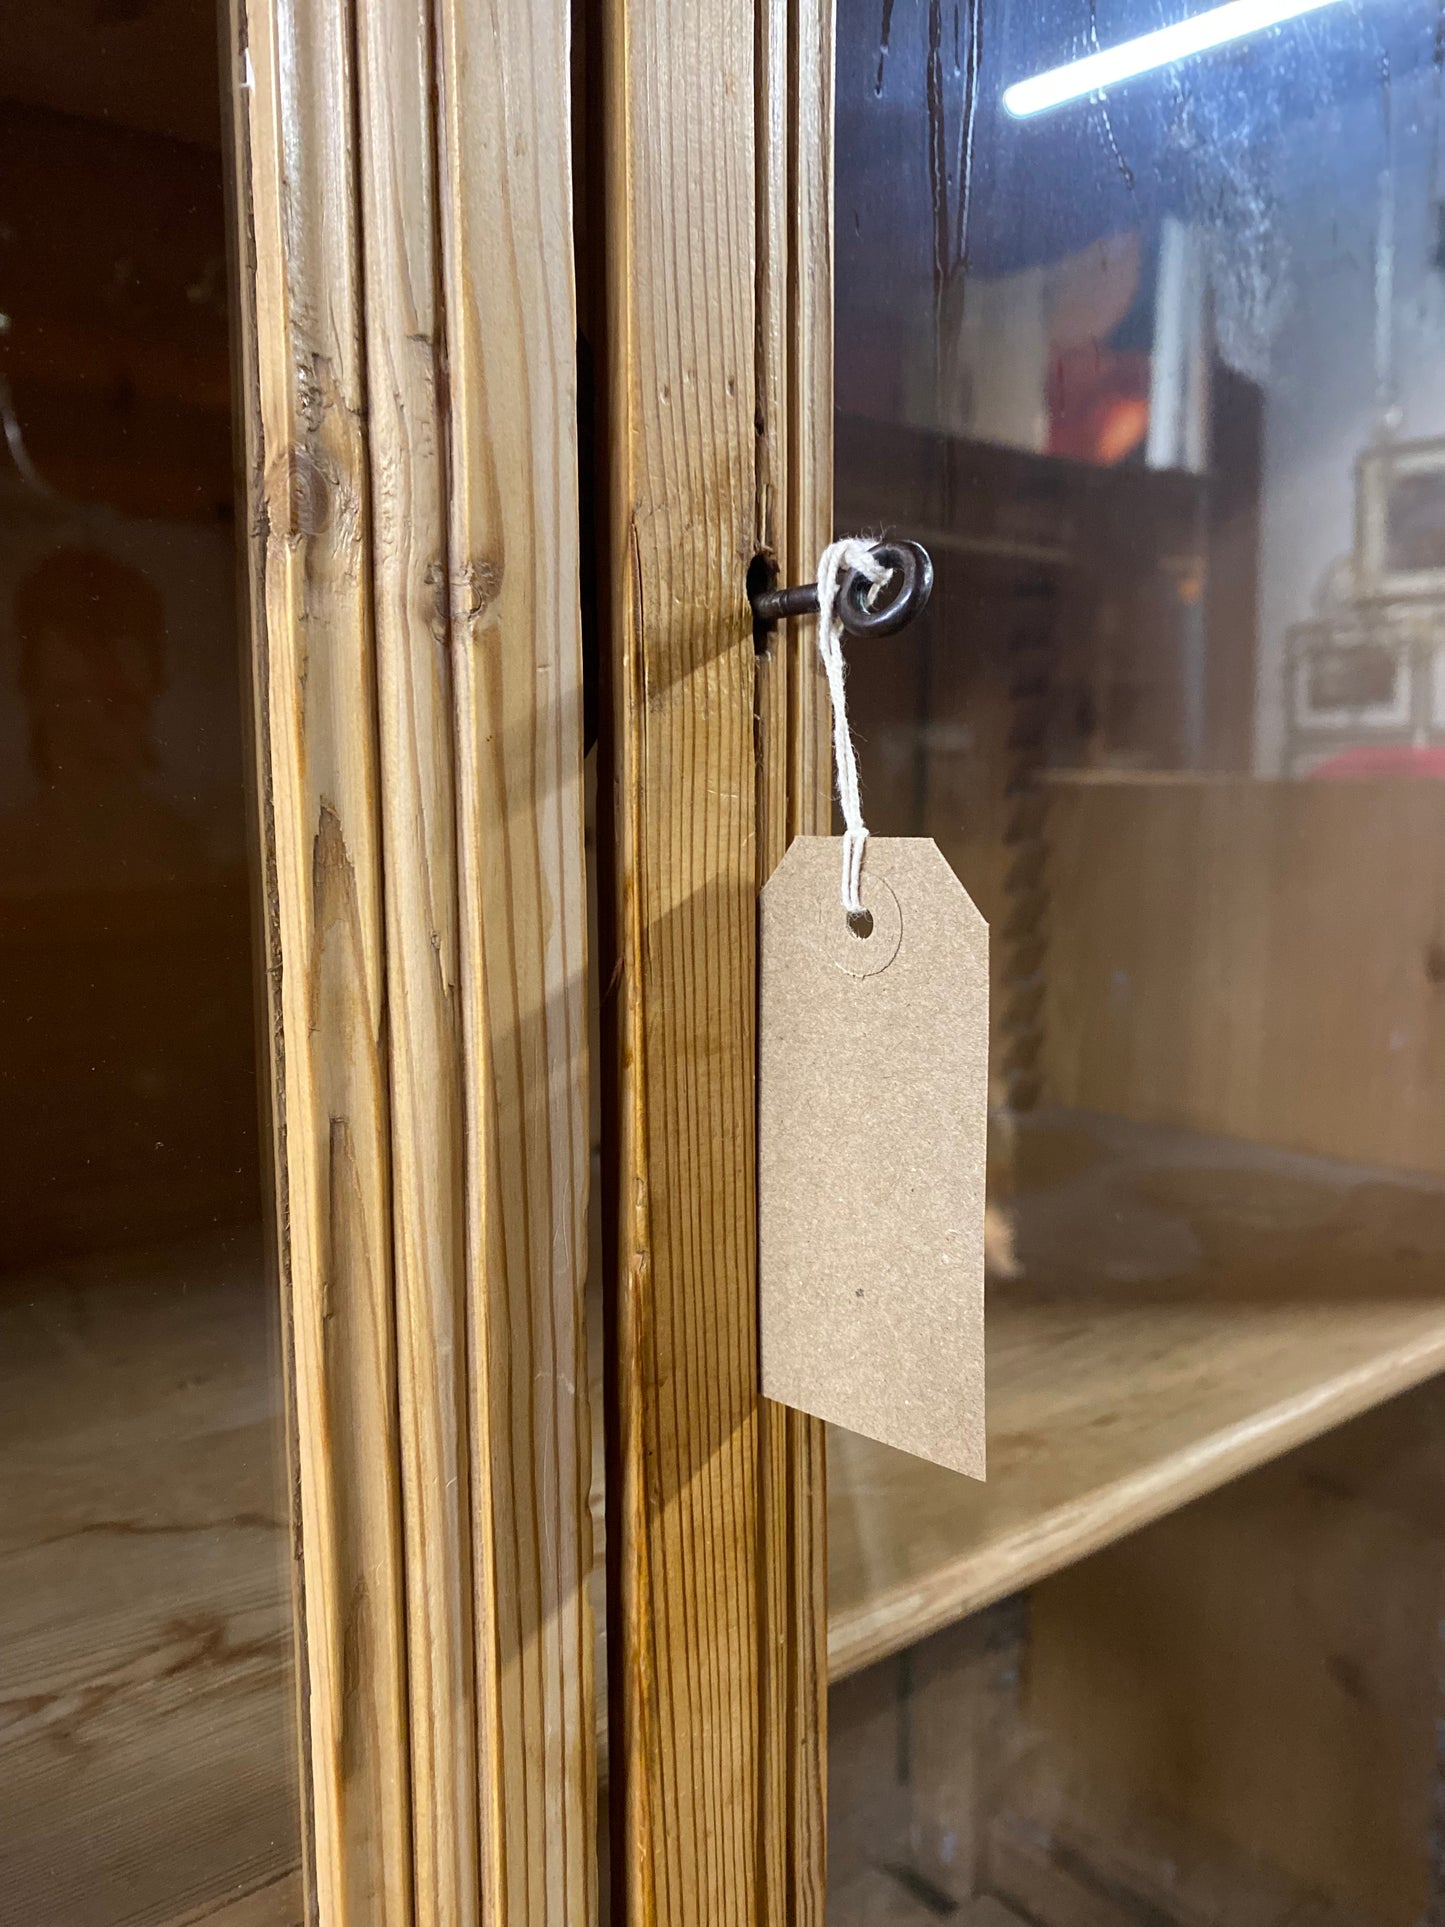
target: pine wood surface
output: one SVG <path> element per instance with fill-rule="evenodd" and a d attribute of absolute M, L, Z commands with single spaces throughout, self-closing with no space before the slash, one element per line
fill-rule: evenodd
<path fill-rule="evenodd" d="M 830 1436 L 831 1663 L 835 1676 L 856 1670 L 1007 1591 L 1041 1578 L 1445 1366 L 1445 1309 L 1437 1290 L 1445 1242 L 1445 1189 L 1434 1182 L 1077 1115 L 1043 1120 L 1021 1159 L 1020 1252 L 1026 1279 L 996 1287 L 990 1330 L 992 1480 L 983 1487 L 841 1433 Z M 134 1282 L 91 1291 L 33 1281 L 9 1295 L 0 1361 L 8 1505 L 0 1557 L 15 1576 L 0 1592 L 8 1893 L 48 1880 L 61 1844 L 76 1896 L 96 1895 L 95 1927 L 110 1927 L 115 1880 L 136 1897 L 136 1921 L 180 1918 L 186 1898 L 218 1905 L 231 1882 L 274 1883 L 295 1866 L 298 1847 L 277 1355 L 267 1347 L 259 1254 L 252 1243 L 243 1257 L 197 1245 L 133 1260 Z M 1390 1462 L 1376 1478 L 1424 1518 L 1435 1500 Z M 158 1816 L 184 1828 L 174 1856 L 153 1852 Z M 54 1324 L 39 1370 L 37 1319 Z M 78 1735 L 84 1746 L 50 1744 L 49 1729 Z"/>
<path fill-rule="evenodd" d="M 1069 1817 L 1045 1819 L 1027 1811 L 1000 1814 L 992 1831 L 990 1877 L 1023 1919 L 1044 1927 L 1210 1927 L 1227 1920 L 1231 1927 L 1388 1927 L 1385 1920 L 1354 1905 L 1335 1906 L 1258 1863 L 1221 1851 L 1217 1843 L 1180 1827 L 1124 1825 L 1113 1833 L 1071 1823 Z"/>
<path fill-rule="evenodd" d="M 1043 1063 L 1048 1101 L 1339 1157 L 1445 1175 L 1445 928 L 1436 854 L 1445 838 L 1445 796 L 1435 784 L 1406 782 L 1270 782 L 1241 778 L 1082 776 L 1054 780 L 1048 790 L 1049 965 L 1043 1015 Z"/>
<path fill-rule="evenodd" d="M 451 479 L 447 577 L 455 693 L 456 791 L 469 1158 L 465 1221 L 471 1340 L 483 1888 L 487 1919 L 579 1926 L 594 1918 L 596 1797 L 588 1371 L 583 1294 L 588 1262 L 589 1141 L 576 362 L 569 73 L 570 9 L 565 0 L 443 0 L 438 15 L 438 144 Z"/>
<path fill-rule="evenodd" d="M 371 500 L 371 573 L 379 734 L 379 797 L 384 874 L 392 1216 L 405 1577 L 414 1914 L 417 1924 L 475 1922 L 480 1910 L 463 1167 L 463 1078 L 450 658 L 445 609 L 445 456 L 438 394 L 439 331 L 428 7 L 393 0 L 356 12 L 358 128 Z"/>
<path fill-rule="evenodd" d="M 167 1923 L 167 1927 L 304 1927 L 304 1891 L 299 1871 L 294 1871 L 274 1880 L 269 1880 L 240 1897 L 186 1916 L 185 1920 Z"/>
<path fill-rule="evenodd" d="M 830 1716 L 830 1907 L 923 1896 L 937 1916 L 992 1892 L 1046 1926 L 1323 1927 L 1408 1927 L 1430 1917 L 1439 1880 L 1432 1813 L 1438 1775 L 1436 1730 L 1445 1380 L 1436 1379 L 1332 1431 L 1031 1588 L 920 1641 L 834 1686 Z"/>
<path fill-rule="evenodd" d="M 253 516 L 257 748 L 268 903 L 286 1337 L 294 1343 L 304 1631 L 320 1921 L 591 1919 L 594 1741 L 583 1278 L 586 1261 L 587 1125 L 575 354 L 566 7 L 455 0 L 437 12 L 402 1 L 339 13 L 308 0 L 261 0 L 237 13 L 243 361 Z"/>
<path fill-rule="evenodd" d="M 613 0 L 600 11 L 605 149 L 611 781 L 600 834 L 616 865 L 603 974 L 615 1028 L 616 1086 L 603 1148 L 616 1147 L 613 1322 L 609 1335 L 608 1532 L 614 1911 L 620 1923 L 743 1923 L 820 1918 L 822 1899 L 821 1433 L 758 1401 L 754 1231 L 755 916 L 758 885 L 815 799 L 791 782 L 799 732 L 790 637 L 759 671 L 745 594 L 746 569 L 760 547 L 788 565 L 813 555 L 828 519 L 827 358 L 826 146 L 816 117 L 831 91 L 826 23 L 780 6 L 676 9 L 651 0 Z M 804 242 L 819 266 L 797 271 Z"/>
<path fill-rule="evenodd" d="M 1164 1829 L 1154 1879 L 1189 1891 L 1179 1874 L 1193 1860 L 1276 1870 L 1279 1885 L 1326 1898 L 1341 1920 L 1413 1927 L 1439 1909 L 1438 1833 L 1440 1601 L 1445 1555 L 1445 1382 L 1435 1380 L 1051 1579 L 1033 1593 L 1024 1712 L 1039 1753 L 1017 1795 L 1025 1813 L 1125 1859 L 1131 1839 Z M 1243 1908 L 1221 1906 L 1214 1919 L 1250 1920 Z"/>
<path fill-rule="evenodd" d="M 251 647 L 281 1279 L 299 1530 L 298 1632 L 305 1689 L 304 1793 L 321 1921 L 411 1919 L 411 1860 L 392 1230 L 385 970 L 372 613 L 354 55 L 345 11 L 286 0 L 232 0 L 230 49 L 240 286 L 238 403 L 245 436 L 245 524 L 250 536 Z"/>
<path fill-rule="evenodd" d="M 295 1886 L 301 1850 L 284 1427 L 274 1299 L 263 1274 L 258 1235 L 251 1229 L 102 1260 L 75 1260 L 7 1278 L 0 1290 L 0 1916 L 8 1921 L 108 1927 L 187 1920 L 289 1873 Z"/>
<path fill-rule="evenodd" d="M 1017 1207 L 1022 1278 L 991 1286 L 987 1327 L 989 1481 L 980 1486 L 846 1433 L 830 1432 L 830 1672 L 836 1678 L 1075 1560 L 1445 1367 L 1445 1189 L 1435 1182 L 1080 1114 L 1041 1114 L 1021 1143 Z"/>
<path fill-rule="evenodd" d="M 848 1918 L 858 1895 L 880 1889 L 879 1875 L 940 1917 L 988 1891 L 988 1836 L 995 1811 L 1010 1797 L 1020 1749 L 1020 1684 L 1027 1629 L 1027 1595 L 976 1614 L 833 1686 L 830 1696 L 829 1799 L 830 1803 L 829 1904 Z"/>
<path fill-rule="evenodd" d="M 808 0 L 800 6 L 764 5 L 759 10 L 756 188 L 758 225 L 756 515 L 759 544 L 785 582 L 805 579 L 832 533 L 832 191 L 833 7 L 830 0 Z M 765 1514 L 772 1540 L 764 1559 L 774 1587 L 770 1613 L 780 1628 L 781 1659 L 766 1674 L 771 1697 L 767 1720 L 784 1731 L 788 1774 L 767 1837 L 776 1861 L 769 1877 L 790 1922 L 822 1924 L 826 1886 L 827 1709 L 825 1428 L 817 1419 L 764 1400 L 759 1408 L 763 1462 L 773 1488 Z M 795 835 L 827 827 L 831 814 L 826 694 L 813 623 L 784 625 L 765 640 L 756 657 L 758 884 L 765 883 Z"/>

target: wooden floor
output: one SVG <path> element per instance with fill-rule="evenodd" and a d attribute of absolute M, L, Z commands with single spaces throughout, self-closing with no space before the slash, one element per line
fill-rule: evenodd
<path fill-rule="evenodd" d="M 11 1279 L 0 1302 L 0 1920 L 69 1927 L 174 1927 L 203 1919 L 223 1927 L 287 1927 L 299 1917 L 297 1796 L 279 1373 L 257 1238 L 231 1236 Z M 991 1285 L 988 1332 L 990 1481 L 980 1486 L 844 1433 L 830 1438 L 830 1668 L 843 1676 L 1065 1565 L 1445 1367 L 1445 1184 L 1076 1114 L 1034 1118 L 1018 1143 L 1015 1208 L 1021 1277 Z"/>

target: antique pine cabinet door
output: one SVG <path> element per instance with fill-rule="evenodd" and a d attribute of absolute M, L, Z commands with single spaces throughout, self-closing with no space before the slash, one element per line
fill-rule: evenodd
<path fill-rule="evenodd" d="M 308 1913 L 325 1925 L 592 1921 L 596 1904 L 596 1750 L 584 1279 L 588 1244 L 587 969 L 569 10 L 564 0 L 236 1 L 227 24 L 250 638 L 277 1239 L 288 1378 Z"/>
<path fill-rule="evenodd" d="M 28 55 L 0 154 L 30 266 L 2 288 L 0 539 L 29 786 L 0 789 L 0 937 L 19 1093 L 3 1229 L 18 1372 L 0 1419 L 22 1500 L 0 1548 L 24 1583 L 0 1589 L 16 1890 L 75 1926 L 815 1927 L 864 1919 L 1410 1922 L 1445 1917 L 1438 1838 L 1439 1374 L 1445 1367 L 1445 920 L 1445 465 L 1438 21 L 1423 0 L 844 3 L 827 0 L 225 0 L 220 64 L 230 214 L 184 98 L 159 105 L 138 62 L 122 123 L 109 42 L 85 86 Z M 830 828 L 827 705 L 811 626 L 755 629 L 749 591 L 810 576 L 833 529 L 835 305 L 838 524 L 924 537 L 938 564 L 927 620 L 848 666 L 873 831 L 935 840 L 991 924 L 995 1189 L 987 1485 L 834 1430 L 827 1522 L 822 1424 L 759 1396 L 757 1210 L 758 896 L 797 836 Z M 239 529 L 268 1199 L 228 1192 L 250 1091 L 209 944 L 235 925 L 239 809 L 200 821 L 218 498 Z M 131 1132 L 118 1150 L 90 1113 L 97 952 L 175 1058 L 110 1063 Z M 133 210 L 158 209 L 173 321 L 136 345 L 153 259 Z M 201 459 L 229 406 L 242 459 L 233 491 Z M 282 1365 L 259 1370 L 263 1219 Z M 214 261 L 230 252 L 233 380 L 226 393 Z M 48 173 L 31 163 L 102 95 L 109 105 Z M 72 863 L 62 832 L 100 798 L 107 832 Z M 825 1831 L 828 1675 L 834 1679 L 834 1853 Z M 192 428 L 147 465 L 156 405 Z M 203 1186 L 183 1154 L 225 1145 Z"/>
<path fill-rule="evenodd" d="M 790 634 L 757 653 L 746 588 L 755 557 L 807 568 L 829 524 L 829 8 L 737 0 L 709 9 L 608 0 L 572 19 L 565 0 L 234 0 L 228 28 L 253 708 L 278 1253 L 289 1399 L 308 1907 L 321 1923 L 590 1922 L 597 1910 L 599 1778 L 606 1776 L 613 1918 L 711 1926 L 822 1919 L 824 1645 L 821 1427 L 757 1395 L 754 1089 L 757 891 L 793 834 L 825 820 L 818 679 Z M 588 968 L 605 988 L 600 1146 L 605 1362 L 587 1358 Z M 590 958 L 584 832 L 582 578 L 602 716 L 596 829 L 601 939 Z M 594 1610 L 591 1493 L 606 1485 L 606 1555 Z M 579 464 L 578 337 L 590 416 Z"/>
<path fill-rule="evenodd" d="M 826 1659 L 822 1425 L 758 1396 L 755 1089 L 758 892 L 796 833 L 828 827 L 827 715 L 810 632 L 777 631 L 760 651 L 748 608 L 749 568 L 765 557 L 790 581 L 807 578 L 830 531 L 832 0 L 604 1 L 589 14 L 587 330 L 597 355 L 603 726 L 599 846 L 603 868 L 604 1196 L 607 1291 L 607 1656 L 612 1919 L 629 1927 L 761 1927 L 823 1920 Z"/>
<path fill-rule="evenodd" d="M 806 575 L 829 531 L 831 0 L 223 0 L 211 6 L 12 8 L 0 26 L 0 1569 L 0 1921 L 44 1927 L 594 1927 L 822 1927 L 825 1641 L 822 1426 L 758 1395 L 755 1092 L 758 892 L 795 834 L 827 826 L 826 719 L 810 634 L 755 639 L 748 589 L 758 566 Z"/>

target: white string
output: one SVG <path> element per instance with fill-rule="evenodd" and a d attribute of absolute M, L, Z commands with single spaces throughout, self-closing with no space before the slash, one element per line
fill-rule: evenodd
<path fill-rule="evenodd" d="M 843 627 L 836 607 L 841 581 L 854 571 L 875 586 L 885 580 L 890 571 L 878 561 L 871 543 L 856 535 L 829 543 L 820 556 L 817 575 L 819 609 L 818 647 L 827 679 L 833 721 L 833 747 L 837 794 L 844 820 L 841 902 L 846 913 L 853 915 L 862 912 L 860 890 L 864 847 L 869 834 L 863 819 L 856 758 L 846 713 L 845 668 L 842 646 Z"/>

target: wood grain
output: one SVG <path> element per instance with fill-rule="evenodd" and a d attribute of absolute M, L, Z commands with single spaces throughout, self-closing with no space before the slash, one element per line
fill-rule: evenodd
<path fill-rule="evenodd" d="M 758 7 L 756 199 L 757 523 L 759 546 L 789 583 L 807 578 L 832 533 L 832 199 L 833 7 L 831 0 L 767 1 Z M 813 1417 L 763 1400 L 760 1407 L 760 1443 L 769 1496 L 763 1511 L 763 1568 L 772 1582 L 768 1611 L 784 1661 L 767 1669 L 768 1726 L 785 1732 L 786 1781 L 766 1832 L 776 1859 L 768 1876 L 791 1922 L 821 1926 L 826 1885 L 827 1744 L 825 1427 Z M 789 624 L 773 634 L 757 657 L 757 877 L 760 890 L 794 836 L 827 828 L 831 816 L 826 692 L 812 624 Z"/>
<path fill-rule="evenodd" d="M 1051 958 L 1044 1019 L 1045 1082 L 1052 1101 L 1355 1160 L 1445 1174 L 1445 895 L 1436 855 L 1445 836 L 1445 797 L 1435 785 L 1403 782 L 1291 783 L 1227 779 L 1069 778 L 1051 785 L 1049 879 Z"/>
<path fill-rule="evenodd" d="M 481 1832 L 487 1918 L 510 1922 L 585 1923 L 595 1917 L 595 1771 L 588 1377 L 584 1317 L 589 1169 L 576 364 L 569 89 L 570 10 L 565 0 L 443 0 L 439 10 L 439 169 L 451 467 L 448 577 L 455 711 L 463 1018 L 468 1063 L 466 1237 L 471 1348 Z"/>
<path fill-rule="evenodd" d="M 1021 1251 L 1037 1282 L 1032 1298 L 1006 1289 L 994 1307 L 996 1482 L 983 1489 L 839 1434 L 832 1442 L 833 1660 L 847 1674 L 1172 1508 L 1442 1364 L 1438 1280 L 1445 1255 L 1445 1193 L 1438 1184 L 1104 1121 L 1055 1119 L 1024 1171 Z M 0 1551 L 0 1645 L 9 1660 L 0 1712 L 0 1760 L 6 1769 L 6 1893 L 49 1893 L 57 1839 L 86 1841 L 85 1857 L 68 1859 L 75 1927 L 113 1921 L 117 1891 L 200 1907 L 222 1882 L 281 1872 L 295 1856 L 293 1767 L 284 1740 L 289 1684 L 283 1488 L 270 1480 L 278 1391 L 262 1335 L 259 1257 L 220 1246 L 142 1255 L 94 1291 L 64 1279 L 21 1283 L 0 1326 L 6 1464 L 15 1470 Z M 1432 1391 L 1402 1442 L 1359 1448 L 1359 1428 L 1319 1442 L 1304 1485 L 1325 1499 L 1361 1485 L 1410 1522 L 1439 1513 Z M 1407 1643 L 1374 1644 L 1369 1536 L 1352 1539 L 1343 1520 L 1339 1556 L 1321 1567 L 1320 1624 L 1333 1627 L 1338 1602 L 1370 1667 L 1399 1652 L 1402 1681 L 1414 1679 Z M 155 1840 L 156 1786 L 181 1769 L 173 1810 L 187 1850 L 136 1862 L 136 1839 Z M 1421 1527 L 1396 1592 L 1428 1609 L 1434 1545 Z M 1255 1587 L 1230 1623 L 1259 1629 L 1257 1666 L 1268 1665 L 1271 1592 Z M 1322 1678 L 1319 1730 L 1338 1736 L 1349 1707 Z M 86 1744 L 36 1758 L 36 1734 L 73 1732 Z M 1269 1809 L 1298 1842 L 1308 1800 Z M 33 1369 L 37 1330 L 65 1372 Z M 1080 1250 L 1125 1277 L 1081 1278 Z M 101 1535 L 104 1521 L 182 1527 Z M 1150 1567 L 1187 1586 L 1187 1558 Z M 1101 1635 L 1118 1622 L 1113 1592 L 1096 1616 Z M 1210 1781 L 1216 1813 L 1229 1785 L 1222 1766 Z M 1281 1613 L 1288 1624 L 1297 1593 L 1281 1577 Z M 1240 1563 L 1232 1552 L 1207 1556 L 1221 1573 Z M 101 1626 L 93 1603 L 101 1592 L 115 1601 Z M 218 1745 L 213 1776 L 194 1772 Z M 1141 1617 L 1155 1591 L 1135 1588 Z M 1374 1296 L 1382 1277 L 1400 1297 Z"/>
<path fill-rule="evenodd" d="M 1209 1927 L 1226 1920 L 1233 1927 L 1387 1927 L 1386 1919 L 1355 1904 L 1338 1907 L 1255 1859 L 1232 1852 L 1186 1826 L 1135 1821 L 1096 1830 L 1050 1801 L 1037 1810 L 1028 1805 L 999 1814 L 991 1831 L 989 1880 L 1018 1912 L 1005 1917 L 1046 1927 Z"/>
<path fill-rule="evenodd" d="M 445 449 L 440 409 L 430 7 L 422 0 L 388 0 L 356 11 L 372 572 L 385 902 L 392 1205 L 406 1595 L 414 1908 L 418 1927 L 465 1927 L 480 1915 L 463 1156 L 463 1078 L 452 698 L 446 592 Z"/>
<path fill-rule="evenodd" d="M 1075 1114 L 1042 1114 L 1021 1134 L 1018 1215 L 1023 1280 L 994 1290 L 988 1303 L 989 1481 L 982 1487 L 846 1433 L 830 1433 L 830 1671 L 835 1678 L 1046 1575 L 1445 1368 L 1445 1190 L 1436 1182 Z"/>
<path fill-rule="evenodd" d="M 304 1890 L 299 1871 L 293 1871 L 277 1880 L 269 1882 L 234 1900 L 187 1915 L 184 1920 L 167 1923 L 167 1927 L 304 1927 Z"/>
<path fill-rule="evenodd" d="M 1022 1596 L 973 1615 L 836 1684 L 830 1695 L 830 1813 L 829 1908 L 848 1914 L 847 1893 L 857 1891 L 864 1871 L 883 1872 L 927 1894 L 936 1918 L 989 1891 L 987 1852 L 991 1819 L 1010 1794 L 1026 1739 L 1020 1715 L 1020 1676 L 1025 1653 L 1027 1598 Z"/>
<path fill-rule="evenodd" d="M 782 6 L 682 9 L 658 0 L 610 0 L 601 10 L 606 231 L 611 790 L 601 835 L 614 849 L 615 1192 L 617 1280 L 609 1326 L 608 1550 L 614 1904 L 617 1920 L 726 1923 L 821 1917 L 821 1443 L 816 1430 L 761 1406 L 757 1394 L 754 1221 L 755 892 L 790 833 L 788 656 L 758 672 L 743 582 L 757 547 L 792 565 L 799 535 L 827 522 L 826 472 L 801 475 L 794 448 L 820 399 L 810 368 L 792 363 L 790 336 L 828 311 L 801 313 L 790 276 L 798 237 L 792 89 L 830 90 L 816 24 L 800 33 Z"/>
<path fill-rule="evenodd" d="M 300 1860 L 286 1463 L 272 1293 L 262 1269 L 259 1236 L 252 1228 L 119 1255 L 91 1256 L 9 1276 L 0 1288 L 0 1811 L 0 1913 L 7 1921 L 114 1927 L 205 1914 L 226 1897 L 292 1874 Z"/>
<path fill-rule="evenodd" d="M 272 904 L 273 1049 L 283 1124 L 279 1192 L 295 1358 L 318 1898 L 322 1921 L 592 1918 L 593 1739 L 587 1393 L 580 1293 L 586 1257 L 586 967 L 569 121 L 567 8 L 451 0 L 438 13 L 403 0 L 339 15 L 304 0 L 268 0 L 247 17 L 238 172 L 249 225 L 251 464 L 265 495 L 257 585 L 258 739 Z M 400 1692 L 403 1565 L 410 1700 Z M 338 1585 L 361 1627 L 326 1616 Z M 442 334 L 450 381 L 438 394 Z"/>
<path fill-rule="evenodd" d="M 280 1263 L 300 1555 L 298 1606 L 306 1712 L 305 1795 L 315 1844 L 311 1875 L 322 1921 L 409 1921 L 411 1879 L 384 985 L 384 940 L 369 555 L 369 487 L 360 292 L 354 60 L 347 11 L 298 0 L 232 0 L 229 54 L 239 257 L 239 403 L 244 429 L 251 628 Z"/>
<path fill-rule="evenodd" d="M 1045 1800 L 1074 1831 L 1116 1848 L 1153 1825 L 1195 1839 L 1195 1855 L 1274 1869 L 1296 1887 L 1331 1899 L 1344 1919 L 1410 1926 L 1429 1917 L 1435 1887 L 1432 1802 L 1436 1795 L 1440 1588 L 1445 1558 L 1445 1383 L 1436 1380 L 1048 1582 L 1034 1593 L 1026 1714 L 1039 1742 L 1031 1817 Z M 1232 1905 L 1215 1917 L 1246 1918 Z"/>

